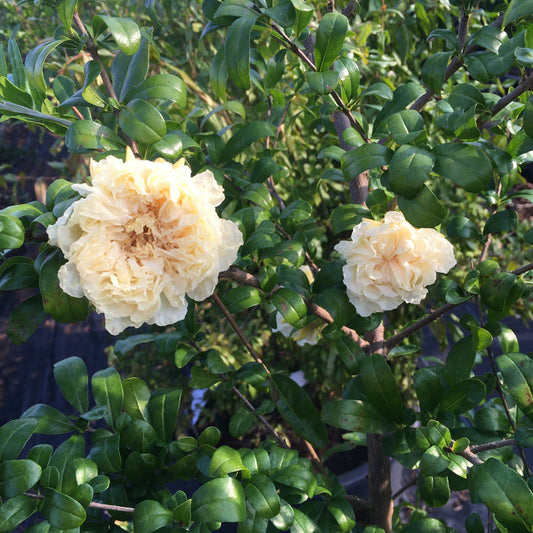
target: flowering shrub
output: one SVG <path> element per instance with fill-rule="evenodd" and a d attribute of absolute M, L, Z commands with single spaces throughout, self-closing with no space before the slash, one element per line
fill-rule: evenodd
<path fill-rule="evenodd" d="M 416 229 L 406 221 L 402 213 L 390 211 L 386 213 L 381 221 L 365 219 L 354 227 L 350 241 L 342 241 L 334 248 L 346 259 L 346 264 L 343 268 L 344 281 L 349 299 L 361 316 L 366 317 L 374 313 L 395 309 L 404 302 L 418 304 L 427 294 L 427 286 L 435 283 L 437 271 L 446 274 L 456 263 L 452 246 L 441 233 L 431 228 Z"/>
<path fill-rule="evenodd" d="M 0 211 L 0 291 L 31 289 L 33 293 L 13 309 L 5 329 L 11 341 L 23 344 L 46 319 L 67 323 L 84 320 L 92 303 L 113 334 L 146 323 L 162 326 L 124 332 L 111 351 L 125 361 L 134 353 L 180 372 L 181 389 L 171 382 L 152 392 L 141 376 L 122 377 L 112 366 L 89 377 L 83 360 L 73 356 L 56 364 L 53 375 L 71 409 L 65 414 L 49 405 L 37 404 L 0 428 L 0 531 L 10 531 L 35 519 L 32 531 L 111 531 L 208 533 L 226 522 L 238 523 L 238 533 L 303 532 L 453 532 L 447 524 L 430 516 L 431 508 L 446 505 L 458 490 L 487 507 L 488 524 L 475 512 L 464 522 L 468 533 L 490 530 L 525 533 L 533 529 L 533 496 L 527 452 L 533 442 L 533 361 L 525 339 L 511 330 L 508 319 L 532 317 L 531 221 L 516 212 L 517 199 L 532 202 L 533 196 L 520 172 L 533 150 L 532 2 L 522 0 L 348 1 L 341 4 L 308 0 L 226 0 L 129 2 L 60 0 L 23 6 L 21 25 L 0 32 L 15 37 L 0 45 L 0 120 L 12 119 L 50 130 L 80 162 L 77 175 L 54 180 L 39 201 L 9 205 Z M 223 430 L 180 427 L 180 405 L 196 389 L 210 389 L 218 400 L 231 394 L 237 405 Z M 368 499 L 348 494 L 324 461 L 363 445 L 368 459 Z M 417 495 L 392 494 L 391 457 L 414 473 Z M 30 31 L 44 8 L 55 12 L 49 41 Z M 35 441 L 34 434 L 68 435 L 58 447 Z M 420 339 L 426 328 L 437 336 L 438 346 L 430 353 Z M 307 383 L 303 388 L 288 375 L 300 361 Z M 185 480 L 195 480 L 194 488 L 175 489 Z M 310 280 L 301 268 L 304 264 L 315 274 Z M 414 509 L 409 518 L 400 509 Z"/>
<path fill-rule="evenodd" d="M 220 218 L 214 208 L 224 200 L 223 192 L 210 171 L 191 177 L 190 169 L 181 161 L 173 165 L 160 159 L 153 162 L 136 159 L 129 150 L 125 162 L 110 155 L 99 162 L 91 161 L 91 185 L 72 186 L 83 197 L 71 204 L 55 224 L 48 227 L 49 243 L 61 249 L 67 261 L 58 271 L 60 286 L 67 294 L 79 298 L 85 296 L 106 318 L 106 329 L 116 335 L 129 326 L 139 327 L 144 323 L 166 326 L 183 319 L 187 311 L 186 296 L 199 301 L 206 299 L 213 293 L 220 272 L 227 269 L 236 259 L 242 236 L 235 223 Z"/>

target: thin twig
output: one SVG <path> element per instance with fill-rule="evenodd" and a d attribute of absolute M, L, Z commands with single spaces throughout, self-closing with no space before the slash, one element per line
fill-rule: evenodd
<path fill-rule="evenodd" d="M 132 507 L 127 507 L 114 505 L 106 504 L 95 502 L 90 502 L 88 507 L 93 508 L 101 509 L 109 511 L 123 512 L 128 513 L 132 513 L 136 510 Z M 45 499 L 45 496 L 43 495 L 27 492 L 25 492 L 24 495 L 34 499 L 43 500 Z"/>
<path fill-rule="evenodd" d="M 477 454 L 484 451 L 488 450 L 497 449 L 502 447 L 513 446 L 517 444 L 514 439 L 504 439 L 504 440 L 483 444 L 471 446 L 469 448 L 473 454 Z"/>
<path fill-rule="evenodd" d="M 417 475 L 408 483 L 399 489 L 393 494 L 392 493 L 391 499 L 393 500 L 397 499 L 400 495 L 413 485 L 417 483 L 418 479 L 418 475 Z"/>
<path fill-rule="evenodd" d="M 283 447 L 287 449 L 289 448 L 285 441 L 276 431 L 269 423 L 263 415 L 257 415 L 256 410 L 252 404 L 248 400 L 234 385 L 233 390 L 239 398 L 243 401 L 249 410 L 257 416 L 261 422 L 267 429 L 276 439 L 280 444 Z"/>

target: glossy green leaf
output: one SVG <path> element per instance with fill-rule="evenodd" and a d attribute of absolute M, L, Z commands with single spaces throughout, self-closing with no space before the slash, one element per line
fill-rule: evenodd
<path fill-rule="evenodd" d="M 466 412 L 479 404 L 484 398 L 486 391 L 485 387 L 482 381 L 476 378 L 470 378 L 459 381 L 444 393 L 440 406 L 440 411 L 448 411 L 454 414 L 458 414 Z"/>
<path fill-rule="evenodd" d="M 466 336 L 456 342 L 451 348 L 447 355 L 444 370 L 444 376 L 447 382 L 452 385 L 459 381 L 469 378 L 474 364 L 476 353 L 476 346 L 474 345 L 472 336 Z"/>
<path fill-rule="evenodd" d="M 63 40 L 55 40 L 51 41 L 45 42 L 29 51 L 24 62 L 28 80 L 32 86 L 38 89 L 44 93 L 47 88 L 44 78 L 43 72 L 44 64 L 49 54 L 56 48 L 63 43 Z"/>
<path fill-rule="evenodd" d="M 74 12 L 77 6 L 77 0 L 57 0 L 56 7 L 58 15 L 63 25 L 68 29 L 71 27 Z"/>
<path fill-rule="evenodd" d="M 77 153 L 85 153 L 94 150 L 119 150 L 125 147 L 125 143 L 109 128 L 91 120 L 78 120 L 70 126 L 65 135 L 65 142 L 70 152 Z"/>
<path fill-rule="evenodd" d="M 88 381 L 87 368 L 85 362 L 78 357 L 70 357 L 54 364 L 54 377 L 64 397 L 79 413 L 83 413 L 87 411 L 89 407 L 88 394 Z"/>
<path fill-rule="evenodd" d="M 483 230 L 483 234 L 486 235 L 500 232 L 504 232 L 508 233 L 516 231 L 518 223 L 518 213 L 510 208 L 493 214 L 488 219 Z"/>
<path fill-rule="evenodd" d="M 427 227 L 431 228 L 440 224 L 446 216 L 446 209 L 441 203 L 435 195 L 428 187 L 424 185 L 420 193 L 411 199 L 398 196 L 398 205 L 408 222 L 414 226 L 420 228 Z"/>
<path fill-rule="evenodd" d="M 305 499 L 313 497 L 317 483 L 316 477 L 312 471 L 304 465 L 300 464 L 292 464 L 271 474 L 271 479 L 277 484 L 281 484 L 294 489 L 305 495 Z"/>
<path fill-rule="evenodd" d="M 467 238 L 480 239 L 481 235 L 478 229 L 475 224 L 466 217 L 462 216 L 455 216 L 450 218 L 447 224 L 446 228 L 446 232 L 448 237 L 455 238 Z"/>
<path fill-rule="evenodd" d="M 129 414 L 134 420 L 143 420 L 149 423 L 148 404 L 151 394 L 149 388 L 143 380 L 137 377 L 132 377 L 123 381 L 122 384 L 124 396 L 124 400 L 123 404 L 125 412 Z"/>
<path fill-rule="evenodd" d="M 440 402 L 443 392 L 443 388 L 440 376 L 433 367 L 425 367 L 416 371 L 413 376 L 414 384 L 416 393 L 420 406 L 421 412 L 429 412 L 434 410 Z"/>
<path fill-rule="evenodd" d="M 440 520 L 433 518 L 423 518 L 423 519 L 414 521 L 409 524 L 404 528 L 402 529 L 402 533 L 447 533 L 448 529 Z"/>
<path fill-rule="evenodd" d="M 434 476 L 439 474 L 448 468 L 449 460 L 439 446 L 433 445 L 424 451 L 420 464 L 420 468 L 422 476 Z"/>
<path fill-rule="evenodd" d="M 446 68 L 452 54 L 451 52 L 437 52 L 429 57 L 423 64 L 421 73 L 422 79 L 427 86 L 435 93 L 439 94 L 445 79 Z"/>
<path fill-rule="evenodd" d="M 424 183 L 428 178 L 434 164 L 435 158 L 431 153 L 423 149 L 408 145 L 403 145 L 394 154 L 390 162 L 388 176 L 390 189 L 394 192 L 401 195 L 406 198 L 415 198 L 423 189 Z"/>
<path fill-rule="evenodd" d="M 136 533 L 151 533 L 173 522 L 173 515 L 172 511 L 162 506 L 158 501 L 150 500 L 143 500 L 137 505 L 136 505 L 133 517 L 133 526 Z"/>
<path fill-rule="evenodd" d="M 210 71 L 210 81 L 213 91 L 220 100 L 226 100 L 226 87 L 229 74 L 225 59 L 225 48 L 221 46 L 214 57 Z"/>
<path fill-rule="evenodd" d="M 31 460 L 25 459 L 12 459 L 4 462 L 0 464 L 0 496 L 3 498 L 10 498 L 22 494 L 34 486 L 40 479 L 42 470 L 40 465 Z"/>
<path fill-rule="evenodd" d="M 130 55 L 135 54 L 139 47 L 141 42 L 141 33 L 137 24 L 135 21 L 129 18 L 114 17 L 102 15 L 95 15 L 93 18 L 93 29 L 103 24 L 107 27 L 120 50 L 126 54 Z"/>
<path fill-rule="evenodd" d="M 24 257 L 17 256 L 9 258 L 2 263 L 0 267 L 0 291 L 34 288 L 38 286 L 38 277 L 35 271 L 33 259 Z"/>
<path fill-rule="evenodd" d="M 533 2 L 530 0 L 511 0 L 510 4 L 509 4 L 505 13 L 502 28 L 513 22 L 520 19 L 533 13 Z"/>
<path fill-rule="evenodd" d="M 6 77 L 4 78 L 0 77 L 0 96 L 4 99 L 12 103 L 29 108 L 33 108 L 33 100 L 31 94 L 21 89 L 15 85 Z"/>
<path fill-rule="evenodd" d="M 21 344 L 25 342 L 46 319 L 48 315 L 44 309 L 41 295 L 37 294 L 24 301 L 17 305 L 8 318 L 7 329 L 7 334 L 10 340 L 15 344 Z"/>
<path fill-rule="evenodd" d="M 340 57 L 334 61 L 334 68 L 339 74 L 339 80 L 342 93 L 347 101 L 351 100 L 357 96 L 359 91 L 360 75 L 359 67 L 358 66 L 354 59 L 346 57 Z"/>
<path fill-rule="evenodd" d="M 467 83 L 462 83 L 454 86 L 449 96 L 448 101 L 451 106 L 455 109 L 467 110 L 473 108 L 479 107 L 483 108 L 487 106 L 482 92 L 474 85 Z"/>
<path fill-rule="evenodd" d="M 261 303 L 262 299 L 261 292 L 257 289 L 253 287 L 242 286 L 231 289 L 223 294 L 222 299 L 223 302 L 231 313 L 238 313 Z"/>
<path fill-rule="evenodd" d="M 337 400 L 325 404 L 322 410 L 322 419 L 329 425 L 343 429 L 350 432 L 371 433 L 382 433 L 395 430 L 396 425 L 381 415 L 381 413 L 368 403 L 360 400 Z"/>
<path fill-rule="evenodd" d="M 294 521 L 294 510 L 292 506 L 282 499 L 281 502 L 280 512 L 275 517 L 271 518 L 272 524 L 279 530 L 287 530 L 293 525 Z"/>
<path fill-rule="evenodd" d="M 66 416 L 56 408 L 43 404 L 37 404 L 27 409 L 22 415 L 22 418 L 32 418 L 38 420 L 38 424 L 34 431 L 35 433 L 44 434 L 62 434 L 71 432 L 78 429 L 76 425 Z"/>
<path fill-rule="evenodd" d="M 93 395 L 97 406 L 102 406 L 108 408 L 104 418 L 109 425 L 114 427 L 117 418 L 121 413 L 123 405 L 123 390 L 120 377 L 116 369 L 111 367 L 97 372 L 92 376 L 91 383 Z"/>
<path fill-rule="evenodd" d="M 435 172 L 450 179 L 455 183 L 469 192 L 481 192 L 485 190 L 489 184 L 493 174 L 493 169 L 489 159 L 483 152 L 476 147 L 472 145 L 453 143 L 439 145 L 432 150 L 436 157 L 435 168 Z"/>
<path fill-rule="evenodd" d="M 397 423 L 403 423 L 404 419 L 404 412 L 402 399 L 391 369 L 382 356 L 374 354 L 360 360 L 360 373 L 363 390 L 368 400 L 376 410 L 380 412 L 385 418 Z"/>
<path fill-rule="evenodd" d="M 362 218 L 370 218 L 371 216 L 370 212 L 367 208 L 357 204 L 346 204 L 336 207 L 331 214 L 331 223 L 334 234 L 340 233 L 344 231 L 352 231 L 355 226 L 361 222 Z"/>
<path fill-rule="evenodd" d="M 141 453 L 146 453 L 151 451 L 153 446 L 158 438 L 157 434 L 152 426 L 143 420 L 133 420 L 121 433 L 121 444 L 134 451 Z"/>
<path fill-rule="evenodd" d="M 233 135 L 224 147 L 222 154 L 222 161 L 229 161 L 233 159 L 239 154 L 246 150 L 251 144 L 260 139 L 269 136 L 275 136 L 275 129 L 270 123 L 262 121 L 255 121 L 244 125 L 235 133 Z"/>
<path fill-rule="evenodd" d="M 343 45 L 348 29 L 348 19 L 339 12 L 334 11 L 324 15 L 321 19 L 319 25 L 316 35 L 315 50 L 314 48 L 316 68 L 319 72 L 328 70 L 329 68 L 338 57 Z"/>
<path fill-rule="evenodd" d="M 294 514 L 294 522 L 290 528 L 291 533 L 322 533 L 322 531 L 316 524 L 309 516 L 298 509 L 294 508 L 293 510 Z"/>
<path fill-rule="evenodd" d="M 166 126 L 164 118 L 158 110 L 150 103 L 140 99 L 129 100 L 127 105 L 119 112 L 119 123 L 122 131 L 127 135 L 138 142 L 151 144 L 160 141 L 166 132 Z"/>
<path fill-rule="evenodd" d="M 171 441 L 176 426 L 182 391 L 176 388 L 165 388 L 159 389 L 153 392 L 148 404 L 148 410 L 151 422 L 159 437 L 165 442 Z"/>
<path fill-rule="evenodd" d="M 8 41 L 7 50 L 8 56 L 11 64 L 13 79 L 13 83 L 18 87 L 26 92 L 29 92 L 29 87 L 25 69 L 22 60 L 21 54 L 18 46 L 15 40 L 10 38 Z"/>
<path fill-rule="evenodd" d="M 195 492 L 192 497 L 191 518 L 197 522 L 239 522 L 243 521 L 246 515 L 245 494 L 242 486 L 235 478 L 229 477 L 222 477 L 208 481 Z"/>
<path fill-rule="evenodd" d="M 4 214 L 0 214 L 0 250 L 6 250 L 19 248 L 24 244 L 25 234 L 24 226 L 19 219 L 9 215 Z"/>
<path fill-rule="evenodd" d="M 482 501 L 502 524 L 514 533 L 524 533 L 531 530 L 533 523 L 533 494 L 524 479 L 514 470 L 496 458 L 490 458 L 482 464 L 473 466 L 468 477 L 470 491 L 475 501 Z"/>
<path fill-rule="evenodd" d="M 90 459 L 98 465 L 99 470 L 107 474 L 118 472 L 122 465 L 122 460 L 120 452 L 119 443 L 120 433 L 109 435 L 101 435 L 94 440 L 89 456 Z"/>
<path fill-rule="evenodd" d="M 119 102 L 126 102 L 131 99 L 135 98 L 140 99 L 146 99 L 147 95 L 145 91 L 140 90 L 141 86 L 148 83 L 149 86 L 157 85 L 158 80 L 161 75 L 152 76 L 145 80 L 148 70 L 149 39 L 143 35 L 138 50 L 132 55 L 119 51 L 114 58 L 111 67 L 111 72 L 114 91 Z M 154 77 L 156 80 L 150 82 Z M 162 75 L 165 76 L 174 77 L 169 75 Z"/>
<path fill-rule="evenodd" d="M 328 440 L 327 431 L 319 412 L 305 391 L 294 381 L 290 378 L 282 374 L 273 374 L 271 377 L 271 391 L 272 397 L 278 411 L 281 415 L 291 426 L 298 434 L 315 446 L 320 448 L 326 445 Z"/>
<path fill-rule="evenodd" d="M 443 476 L 437 476 L 423 475 L 418 477 L 418 488 L 421 496 L 425 503 L 432 507 L 441 507 L 447 503 L 450 497 L 450 488 L 448 478 Z M 430 532 L 442 530 L 442 523 L 438 521 L 437 529 L 425 529 L 424 531 Z"/>
<path fill-rule="evenodd" d="M 525 354 L 517 353 L 507 353 L 497 357 L 497 362 L 503 376 L 505 388 L 509 391 L 512 396 L 521 410 L 528 418 L 533 420 L 533 360 Z"/>
<path fill-rule="evenodd" d="M 296 327 L 307 315 L 307 308 L 305 302 L 299 294 L 287 288 L 279 288 L 271 297 L 271 301 L 286 322 Z"/>
<path fill-rule="evenodd" d="M 417 111 L 408 109 L 391 115 L 388 120 L 388 128 L 394 139 L 399 144 L 408 144 L 418 138 L 424 130 L 424 124 L 423 117 Z"/>
<path fill-rule="evenodd" d="M 240 438 L 250 430 L 250 428 L 254 426 L 256 422 L 256 416 L 249 411 L 238 411 L 232 415 L 229 424 L 229 430 L 232 437 L 236 438 Z"/>
<path fill-rule="evenodd" d="M 211 459 L 209 467 L 209 475 L 212 477 L 220 477 L 235 472 L 239 472 L 246 469 L 242 462 L 239 452 L 228 446 L 222 446 L 216 449 Z"/>
<path fill-rule="evenodd" d="M 320 95 L 325 95 L 332 91 L 336 88 L 338 84 L 339 76 L 338 72 L 332 70 L 328 70 L 324 72 L 307 72 L 307 80 L 311 89 L 316 93 Z"/>
<path fill-rule="evenodd" d="M 346 180 L 349 181 L 364 171 L 382 166 L 388 164 L 393 155 L 393 151 L 385 146 L 375 143 L 367 143 L 363 145 L 347 152 L 342 156 L 341 160 L 342 170 Z"/>
<path fill-rule="evenodd" d="M 281 508 L 281 504 L 279 496 L 273 483 L 267 476 L 258 473 L 253 475 L 245 487 L 245 494 L 247 499 L 251 504 L 255 511 L 261 516 L 265 518 L 272 518 L 279 514 Z"/>
<path fill-rule="evenodd" d="M 73 498 L 67 495 L 50 488 L 44 489 L 45 497 L 44 504 L 41 510 L 42 513 L 51 525 L 59 529 L 70 529 L 77 528 L 86 521 L 86 512 L 82 505 Z"/>
<path fill-rule="evenodd" d="M 38 420 L 30 418 L 20 418 L 8 422 L 4 425 L 0 427 L 0 463 L 9 460 L 16 459 L 32 435 L 38 424 Z"/>
<path fill-rule="evenodd" d="M 18 525 L 29 518 L 37 509 L 38 500 L 24 495 L 19 495 L 4 501 L 0 505 L 0 532 L 6 532 L 15 531 Z"/>
<path fill-rule="evenodd" d="M 238 88 L 246 92 L 250 87 L 250 40 L 251 32 L 255 24 L 257 17 L 247 13 L 247 16 L 243 16 L 232 23 L 227 32 L 224 47 L 225 52 L 224 56 L 228 74 L 231 79 Z"/>

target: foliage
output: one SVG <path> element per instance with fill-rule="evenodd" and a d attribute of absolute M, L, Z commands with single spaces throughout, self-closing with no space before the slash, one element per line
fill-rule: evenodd
<path fill-rule="evenodd" d="M 520 340 L 505 324 L 509 315 L 531 319 L 531 247 L 533 240 L 530 218 L 518 219 L 515 198 L 533 199 L 519 170 L 533 152 L 533 3 L 529 1 L 350 1 L 343 6 L 300 0 L 205 0 L 201 2 L 83 2 L 60 0 L 47 6 L 23 4 L 23 37 L 0 42 L 0 111 L 3 120 L 16 120 L 47 129 L 63 138 L 69 152 L 98 159 L 111 154 L 123 157 L 127 145 L 142 159 L 187 160 L 194 173 L 210 169 L 226 193 L 219 214 L 238 223 L 245 239 L 238 260 L 221 278 L 217 291 L 207 303 L 190 302 L 186 319 L 168 328 L 155 328 L 123 336 L 112 350 L 136 372 L 141 371 L 131 354 L 147 353 L 182 372 L 179 381 L 153 391 L 138 375 L 122 380 L 115 368 L 102 369 L 89 380 L 83 361 L 72 357 L 55 366 L 57 384 L 75 411 L 64 414 L 50 406 L 36 405 L 0 429 L 0 531 L 10 531 L 37 512 L 41 523 L 29 530 L 111 531 L 132 526 L 135 531 L 213 531 L 223 522 L 239 522 L 238 531 L 364 531 L 450 531 L 446 525 L 419 512 L 404 524 L 391 508 L 389 457 L 418 472 L 418 491 L 425 504 L 434 508 L 448 503 L 451 492 L 468 489 L 472 499 L 486 505 L 499 532 L 531 531 L 533 498 L 525 449 L 533 446 L 533 354 L 521 353 Z M 404 306 L 383 316 L 360 317 L 346 297 L 340 257 L 332 248 L 364 218 L 380 219 L 391 209 L 399 209 L 413 226 L 439 229 L 454 245 L 459 265 L 431 287 L 428 305 Z M 70 323 L 86 318 L 90 302 L 63 293 L 57 273 L 65 258 L 48 243 L 46 231 L 80 196 L 70 175 L 49 185 L 45 201 L 11 205 L 0 212 L 0 290 L 35 289 L 35 295 L 15 307 L 6 326 L 10 340 L 23 344 L 46 318 Z M 260 424 L 268 437 L 256 449 L 219 444 L 220 429 L 209 427 L 197 437 L 176 434 L 181 398 L 193 389 L 209 389 L 216 399 L 234 395 L 229 431 L 238 440 Z M 371 501 L 350 498 L 322 462 L 330 455 L 367 442 Z M 271 335 L 278 312 L 296 331 L 316 320 L 324 322 L 319 347 L 300 347 L 279 334 Z M 420 334 L 427 325 L 446 349 L 446 357 L 424 357 Z M 54 10 L 58 23 L 43 41 L 28 21 Z M 61 445 L 32 444 L 32 434 L 71 434 Z M 301 366 L 311 383 L 303 388 L 286 375 Z M 171 483 L 194 479 L 195 489 L 175 491 Z M 331 440 L 328 425 L 345 431 L 343 444 Z M 36 259 L 21 255 L 24 244 L 39 247 Z M 474 514 L 466 524 L 468 532 L 483 530 Z M 314 273 L 311 282 L 299 269 L 304 264 Z M 1 37 L 16 33 L 4 27 Z"/>

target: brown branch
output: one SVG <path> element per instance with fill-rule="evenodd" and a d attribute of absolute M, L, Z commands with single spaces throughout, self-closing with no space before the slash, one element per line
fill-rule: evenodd
<path fill-rule="evenodd" d="M 507 439 L 490 443 L 471 446 L 469 448 L 472 453 L 476 454 L 484 451 L 501 448 L 502 447 L 513 446 L 517 444 L 514 439 Z"/>

